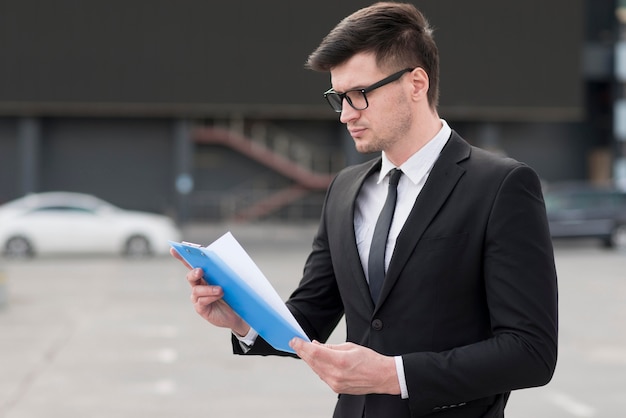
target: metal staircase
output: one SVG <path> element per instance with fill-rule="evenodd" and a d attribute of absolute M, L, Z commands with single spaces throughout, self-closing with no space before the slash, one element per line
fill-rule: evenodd
<path fill-rule="evenodd" d="M 314 191 L 325 190 L 329 185 L 333 177 L 332 173 L 325 174 L 320 173 L 285 155 L 277 146 L 271 147 L 259 140 L 254 140 L 232 129 L 224 127 L 198 127 L 193 130 L 192 139 L 195 143 L 221 145 L 225 146 L 269 168 L 294 182 L 293 184 L 279 190 L 271 191 L 262 197 L 252 202 L 248 202 L 244 208 L 236 210 L 231 219 L 240 222 L 250 221 L 261 218 L 289 205 L 306 195 Z"/>

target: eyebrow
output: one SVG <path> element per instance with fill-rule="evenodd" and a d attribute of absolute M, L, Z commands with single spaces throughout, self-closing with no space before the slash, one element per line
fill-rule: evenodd
<path fill-rule="evenodd" d="M 337 90 L 333 87 L 331 87 L 333 92 L 341 94 L 344 93 L 351 91 L 360 90 L 364 89 L 373 84 L 377 82 L 372 82 L 374 83 L 371 83 L 357 87 L 350 88 L 346 90 L 341 91 Z"/>

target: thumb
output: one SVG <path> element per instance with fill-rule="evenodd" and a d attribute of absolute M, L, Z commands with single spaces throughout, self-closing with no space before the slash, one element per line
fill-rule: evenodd
<path fill-rule="evenodd" d="M 313 343 L 335 351 L 348 351 L 354 348 L 356 346 L 352 343 L 329 344 L 323 344 L 316 341 L 313 341 Z"/>

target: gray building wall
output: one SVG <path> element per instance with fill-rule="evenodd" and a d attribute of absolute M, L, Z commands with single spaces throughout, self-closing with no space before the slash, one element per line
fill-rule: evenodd
<path fill-rule="evenodd" d="M 190 132 L 196 126 L 225 125 L 264 145 L 270 142 L 273 150 L 316 172 L 331 173 L 374 156 L 357 154 L 350 137 L 320 95 L 329 85 L 328 75 L 302 69 L 307 54 L 339 19 L 359 7 L 372 3 L 360 0 L 343 3 L 325 1 L 303 5 L 309 13 L 291 13 L 294 3 L 280 1 L 256 4 L 245 9 L 234 27 L 231 3 L 210 4 L 187 1 L 182 3 L 130 4 L 117 11 L 104 1 L 78 7 L 65 1 L 53 5 L 35 0 L 40 7 L 16 3 L 0 19 L 7 34 L 33 33 L 33 37 L 8 36 L 0 51 L 15 58 L 0 70 L 0 167 L 0 203 L 31 191 L 64 190 L 92 193 L 123 207 L 170 214 L 181 220 L 219 220 L 262 196 L 293 185 L 293 181 L 271 168 L 222 145 L 192 143 Z M 531 165 L 546 182 L 597 177 L 597 155 L 611 152 L 611 74 L 586 73 L 583 57 L 584 39 L 611 46 L 614 0 L 534 1 L 512 5 L 493 0 L 463 4 L 450 0 L 434 2 L 416 1 L 434 24 L 442 56 L 442 116 L 470 143 L 505 154 Z M 317 189 L 269 215 L 283 219 L 318 218 L 324 193 Z M 189 173 L 194 186 L 188 195 L 176 190 L 177 179 Z M 556 16 L 563 17 L 560 25 L 554 26 Z M 284 20 L 283 13 L 300 20 Z M 252 40 L 246 30 L 256 33 Z"/>
<path fill-rule="evenodd" d="M 20 187 L 17 181 L 17 177 L 19 176 L 20 168 L 18 157 L 17 127 L 15 119 L 0 118 L 0 204 L 16 197 L 20 191 Z"/>

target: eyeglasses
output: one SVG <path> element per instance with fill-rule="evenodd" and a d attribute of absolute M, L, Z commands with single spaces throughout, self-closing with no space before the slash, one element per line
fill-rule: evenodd
<path fill-rule="evenodd" d="M 323 95 L 335 112 L 340 113 L 342 112 L 343 99 L 345 99 L 351 107 L 357 110 L 365 110 L 369 105 L 366 94 L 374 90 L 399 79 L 404 73 L 413 71 L 415 69 L 406 68 L 391 75 L 365 88 L 350 90 L 343 93 L 339 93 L 335 91 L 332 88 L 325 92 Z"/>

